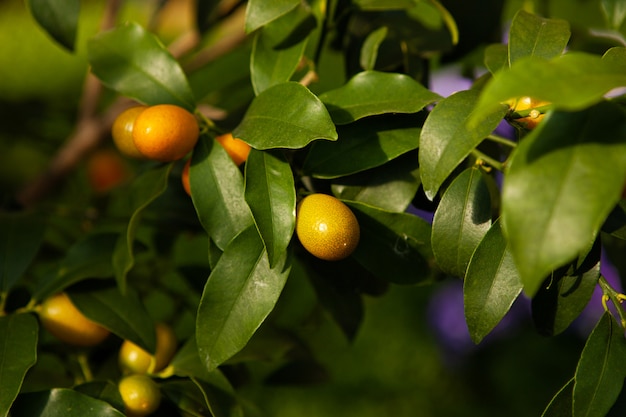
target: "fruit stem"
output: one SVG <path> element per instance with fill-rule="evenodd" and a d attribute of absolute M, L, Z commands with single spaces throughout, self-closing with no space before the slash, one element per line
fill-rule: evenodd
<path fill-rule="evenodd" d="M 481 161 L 486 163 L 496 169 L 502 172 L 504 168 L 504 164 L 488 155 L 476 149 L 475 148 L 472 152 L 472 153 L 478 161 Z"/>
<path fill-rule="evenodd" d="M 626 295 L 618 292 L 610 285 L 604 276 L 600 276 L 600 278 L 598 282 L 603 292 L 602 303 L 605 311 L 609 312 L 609 309 L 607 305 L 607 301 L 610 300 L 614 306 L 616 310 L 623 328 L 626 328 L 626 313 L 622 307 L 623 300 L 626 300 Z"/>
<path fill-rule="evenodd" d="M 88 358 L 86 352 L 79 352 L 76 356 L 78 364 L 79 364 L 82 374 L 83 377 L 86 382 L 92 381 L 93 379 L 93 375 L 88 362 Z"/>
<path fill-rule="evenodd" d="M 507 146 L 511 148 L 515 148 L 517 147 L 517 143 L 507 138 L 498 135 L 492 134 L 487 136 L 487 139 L 493 142 Z"/>

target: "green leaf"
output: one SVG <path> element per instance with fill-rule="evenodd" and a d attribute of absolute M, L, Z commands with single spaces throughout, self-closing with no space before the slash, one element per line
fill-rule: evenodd
<path fill-rule="evenodd" d="M 117 287 L 103 287 L 105 288 L 90 289 L 89 291 L 75 290 L 68 291 L 68 295 L 75 306 L 88 318 L 106 328 L 121 338 L 131 341 L 149 352 L 154 352 L 156 347 L 155 325 L 137 294 L 130 289 L 123 295 Z"/>
<path fill-rule="evenodd" d="M 419 189 L 420 184 L 419 171 L 417 159 L 417 150 L 403 155 L 379 167 L 353 175 L 341 178 L 333 182 L 331 186 L 332 193 L 339 199 L 356 201 L 385 210 L 395 212 L 404 212 L 411 203 Z"/>
<path fill-rule="evenodd" d="M 0 212 L 0 253 L 0 292 L 6 292 L 11 289 L 30 265 L 38 251 L 43 239 L 46 224 L 40 214 L 34 213 L 20 213 Z"/>
<path fill-rule="evenodd" d="M 333 121 L 337 124 L 347 124 L 364 117 L 389 113 L 415 113 L 441 98 L 438 94 L 432 92 L 410 77 L 404 74 L 373 71 L 364 71 L 352 77 L 345 85 L 334 90 L 328 91 L 319 96 L 328 109 Z"/>
<path fill-rule="evenodd" d="M 607 23 L 608 28 L 613 30 L 618 31 L 622 24 L 626 18 L 626 4 L 619 0 L 601 0 L 600 5 L 605 18 Z"/>
<path fill-rule="evenodd" d="M 455 178 L 443 195 L 434 215 L 432 227 L 432 247 L 436 262 L 442 271 L 458 277 L 464 277 L 473 252 L 491 227 L 491 198 L 486 178 L 479 168 L 468 168 Z"/>
<path fill-rule="evenodd" d="M 605 416 L 611 408 L 621 391 L 626 375 L 626 341 L 622 327 L 617 324 L 609 312 L 605 312 L 589 337 L 582 352 L 576 371 L 573 393 L 573 417 Z"/>
<path fill-rule="evenodd" d="M 245 22 L 245 29 L 246 33 L 250 33 L 259 28 L 277 19 L 286 14 L 295 8 L 300 4 L 300 0 L 274 0 L 270 1 L 264 0 L 251 0 L 247 3 Z"/>
<path fill-rule="evenodd" d="M 250 58 L 251 80 L 256 95 L 270 87 L 290 80 L 297 68 L 305 51 L 310 30 L 314 28 L 316 23 L 309 9 L 300 4 L 290 12 L 266 25 L 257 32 L 254 38 L 252 53 Z"/>
<path fill-rule="evenodd" d="M 492 44 L 485 47 L 484 57 L 484 61 L 485 65 L 491 74 L 493 74 L 506 68 L 508 68 L 508 49 L 507 45 L 501 44 Z"/>
<path fill-rule="evenodd" d="M 508 48 L 510 65 L 522 57 L 533 56 L 548 59 L 561 55 L 568 43 L 571 34 L 568 22 L 564 20 L 543 18 L 520 9 L 513 18 L 509 34 L 509 43 Z"/>
<path fill-rule="evenodd" d="M 252 225 L 234 238 L 225 250 L 209 277 L 203 292 L 196 320 L 196 338 L 200 356 L 208 371 L 213 370 L 243 348 L 274 307 L 288 276 L 289 268 L 286 255 L 274 268 L 270 268 L 263 242 L 256 228 Z"/>
<path fill-rule="evenodd" d="M 469 121 L 470 128 L 479 127 L 485 117 L 509 99 L 527 96 L 552 103 L 555 108 L 574 111 L 583 109 L 599 102 L 607 92 L 615 88 L 626 85 L 626 75 L 623 62 L 620 66 L 613 59 L 604 59 L 596 55 L 579 52 L 571 52 L 549 60 L 532 56 L 520 58 L 514 62 L 509 70 L 497 72 L 487 83 L 482 91 L 481 96 Z"/>
<path fill-rule="evenodd" d="M 32 314 L 11 314 L 0 318 L 0 379 L 1 383 L 0 398 L 0 416 L 7 416 L 12 404 L 19 392 L 26 373 L 37 362 L 38 321 Z"/>
<path fill-rule="evenodd" d="M 623 132 L 626 126 L 624 114 L 620 108 L 610 102 L 604 102 L 581 112 L 556 112 L 544 119 L 538 128 L 524 138 L 513 155 L 503 184 L 502 205 L 502 219 L 512 252 L 521 276 L 525 292 L 530 296 L 534 295 L 545 278 L 555 269 L 564 265 L 585 253 L 608 215 L 620 198 L 626 174 L 626 139 Z"/>
<path fill-rule="evenodd" d="M 444 99 L 437 104 L 427 118 L 422 129 L 419 141 L 420 149 L 419 156 L 420 172 L 425 194 L 430 200 L 434 199 L 440 187 L 449 176 L 459 165 L 498 125 L 508 110 L 506 106 L 498 106 L 488 113 L 483 113 L 480 123 L 473 127 L 468 124 L 472 116 L 481 91 L 473 90 L 464 90 L 456 93 Z"/>
<path fill-rule="evenodd" d="M 580 266 L 573 271 L 565 271 L 557 270 L 550 277 L 547 286 L 543 284 L 532 299 L 532 317 L 536 328 L 539 333 L 546 336 L 553 336 L 566 330 L 573 321 L 578 318 L 588 304 L 598 283 L 600 275 L 600 247 L 598 242 Z"/>
<path fill-rule="evenodd" d="M 387 27 L 383 26 L 371 32 L 366 38 L 361 49 L 360 58 L 360 64 L 363 70 L 374 70 L 380 46 L 386 37 L 388 32 Z"/>
<path fill-rule="evenodd" d="M 575 380 L 572 377 L 559 391 L 552 399 L 540 417 L 571 417 L 573 412 L 572 410 L 573 402 L 573 389 Z"/>
<path fill-rule="evenodd" d="M 114 276 L 114 271 L 112 263 L 112 258 L 115 246 L 119 236 L 112 233 L 95 233 L 89 235 L 73 244 L 68 250 L 63 260 L 61 261 L 55 274 L 48 280 L 39 284 L 36 289 L 33 297 L 37 300 L 42 300 L 55 293 L 73 284 L 81 281 L 85 279 L 96 278 L 108 278 Z"/>
<path fill-rule="evenodd" d="M 162 104 L 166 103 L 181 106 L 192 112 L 195 108 L 195 99 L 182 69 L 176 60 L 168 51 L 155 35 L 147 31 L 136 23 L 128 22 L 118 27 L 99 33 L 88 42 L 88 54 L 92 72 L 107 86 L 121 94 L 135 99 L 149 105 Z"/>
<path fill-rule="evenodd" d="M 217 417 L 243 417 L 244 413 L 241 405 L 237 402 L 234 391 L 225 377 L 220 373 L 214 372 L 213 375 L 219 375 L 220 379 L 216 385 L 214 380 L 209 382 L 192 377 L 192 381 L 200 391 L 209 407 L 212 416 Z M 228 385 L 226 389 L 223 388 L 224 385 Z"/>
<path fill-rule="evenodd" d="M 105 401 L 113 406 L 120 411 L 124 411 L 124 404 L 119 390 L 117 385 L 111 381 L 106 381 L 95 380 L 83 383 L 74 387 L 74 390 L 93 398 Z"/>
<path fill-rule="evenodd" d="M 233 136 L 242 139 L 256 149 L 285 148 L 296 149 L 304 147 L 312 141 L 318 139 L 336 140 L 338 136 L 333 123 L 326 109 L 320 100 L 304 86 L 296 82 L 288 82 L 273 86 L 264 91 L 253 100 L 240 124 L 233 131 Z"/>
<path fill-rule="evenodd" d="M 254 222 L 248 205 L 245 200 L 243 179 L 241 173 L 223 148 L 213 138 L 202 135 L 194 151 L 190 171 L 190 181 L 193 201 L 199 220 L 211 239 L 223 251 L 232 239 L 243 230 Z"/>
<path fill-rule="evenodd" d="M 354 2 L 357 7 L 362 10 L 372 11 L 387 10 L 399 10 L 411 8 L 415 6 L 415 0 L 355 0 Z"/>
<path fill-rule="evenodd" d="M 471 258 L 464 281 L 464 301 L 465 315 L 471 338 L 477 344 L 483 340 L 504 317 L 522 290 L 522 283 L 512 257 L 508 249 L 508 245 L 501 229 L 501 224 L 499 219 L 494 222 L 477 247 Z"/>
<path fill-rule="evenodd" d="M 252 149 L 247 160 L 245 170 L 245 197 L 250 207 L 256 224 L 265 245 L 268 255 L 270 267 L 275 266 L 285 252 L 293 234 L 295 223 L 296 191 L 291 166 L 281 153 L 269 151 L 259 151 Z"/>
<path fill-rule="evenodd" d="M 430 245 L 431 227 L 429 223 L 417 216 L 406 213 L 394 213 L 386 211 L 357 202 L 346 202 L 353 210 L 359 222 L 361 233 L 360 242 L 352 256 L 366 269 L 381 280 L 399 284 L 414 284 L 425 280 L 431 277 L 429 262 L 432 256 Z"/>
<path fill-rule="evenodd" d="M 106 402 L 86 395 L 74 390 L 65 388 L 56 388 L 51 390 L 34 392 L 23 394 L 19 396 L 11 413 L 12 417 L 31 417 L 35 416 L 56 417 L 83 417 L 87 416 L 110 417 L 125 417 L 122 413 Z"/>
<path fill-rule="evenodd" d="M 143 212 L 152 202 L 165 192 L 167 187 L 168 179 L 173 164 L 164 164 L 148 170 L 135 179 L 132 185 L 131 202 L 130 202 L 133 214 L 130 219 L 125 233 L 120 236 L 116 244 L 115 250 L 113 254 L 113 264 L 116 280 L 123 293 L 126 288 L 126 283 L 127 275 L 134 265 L 134 250 L 133 245 Z"/>
<path fill-rule="evenodd" d="M 303 168 L 304 172 L 318 178 L 335 178 L 352 174 L 383 165 L 401 155 L 416 149 L 419 142 L 421 118 L 410 116 L 385 116 L 365 119 L 339 128 L 338 131 L 340 139 L 335 142 L 319 141 L 313 144 L 305 160 Z"/>
<path fill-rule="evenodd" d="M 80 9 L 80 0 L 28 0 L 27 3 L 30 11 L 37 23 L 58 43 L 70 51 L 74 51 L 76 40 Z"/>

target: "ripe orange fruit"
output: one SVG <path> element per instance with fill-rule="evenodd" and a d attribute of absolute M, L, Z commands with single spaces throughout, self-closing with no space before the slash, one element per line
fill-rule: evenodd
<path fill-rule="evenodd" d="M 157 341 L 156 350 L 154 356 L 129 340 L 123 342 L 119 352 L 119 362 L 122 369 L 129 373 L 152 373 L 159 372 L 167 366 L 175 354 L 177 346 L 177 342 L 176 337 L 171 327 L 163 323 L 158 323 L 155 328 Z"/>
<path fill-rule="evenodd" d="M 237 138 L 234 138 L 231 133 L 228 133 L 218 136 L 215 138 L 227 152 L 236 165 L 240 165 L 247 160 L 251 147 L 245 142 Z"/>
<path fill-rule="evenodd" d="M 82 314 L 74 305 L 66 293 L 59 293 L 44 301 L 38 310 L 39 315 L 42 325 L 47 331 L 60 340 L 71 345 L 88 347 L 97 345 L 106 339 L 110 333 L 107 329 L 92 321 Z"/>
<path fill-rule="evenodd" d="M 181 181 L 184 189 L 189 196 L 191 196 L 191 194 L 190 177 L 189 179 L 190 171 L 191 159 L 189 159 L 185 164 L 181 173 Z"/>
<path fill-rule="evenodd" d="M 528 130 L 534 129 L 544 118 L 544 114 L 535 109 L 544 106 L 551 104 L 548 101 L 539 100 L 526 96 L 518 99 L 507 102 L 514 112 L 532 109 L 527 117 L 517 118 L 511 120 L 513 124 L 520 126 Z"/>
<path fill-rule="evenodd" d="M 134 143 L 132 133 L 137 116 L 145 110 L 148 106 L 136 106 L 127 109 L 118 115 L 112 127 L 112 138 L 117 148 L 122 154 L 132 158 L 141 159 L 146 157 L 138 150 Z"/>
<path fill-rule="evenodd" d="M 360 239 L 360 229 L 358 221 L 352 211 L 342 202 L 333 196 L 319 193 L 306 196 L 297 206 L 296 219 L 296 233 L 304 248 L 313 255 L 321 259 L 331 261 L 344 259 L 354 252 Z"/>
<path fill-rule="evenodd" d="M 125 406 L 125 410 L 126 416 L 133 417 L 141 417 L 153 413 L 159 407 L 161 399 L 161 393 L 159 387 L 153 379 L 148 376 L 141 374 L 134 374 L 122 378 L 118 384 L 118 388 Z"/>
<path fill-rule="evenodd" d="M 95 152 L 90 156 L 87 162 L 87 178 L 93 190 L 99 193 L 104 193 L 119 185 L 128 179 L 130 175 L 130 171 L 125 162 L 118 153 L 111 149 L 103 149 Z"/>
<path fill-rule="evenodd" d="M 197 142 L 199 134 L 199 126 L 195 116 L 183 108 L 175 105 L 163 104 L 149 107 L 138 115 L 133 128 L 133 141 L 139 152 L 147 158 L 163 162 L 167 162 L 180 159 L 192 150 Z"/>

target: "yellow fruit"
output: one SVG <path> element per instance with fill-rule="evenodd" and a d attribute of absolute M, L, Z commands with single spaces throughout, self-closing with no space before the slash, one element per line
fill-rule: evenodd
<path fill-rule="evenodd" d="M 130 176 L 130 171 L 125 162 L 115 150 L 111 149 L 103 149 L 95 152 L 90 156 L 87 162 L 87 177 L 92 188 L 99 193 L 105 193 L 126 181 Z"/>
<path fill-rule="evenodd" d="M 360 236 L 360 230 L 358 222 L 354 214 L 343 202 L 332 196 L 318 193 L 307 196 L 297 205 L 296 222 L 296 233 L 304 248 L 313 255 L 321 259 L 332 261 L 344 259 L 354 252 L 358 244 Z"/>
<path fill-rule="evenodd" d="M 147 158 L 163 162 L 167 162 L 180 159 L 192 150 L 197 142 L 199 134 L 199 125 L 194 115 L 181 107 L 168 104 L 162 104 L 149 107 L 138 115 L 133 128 L 133 141 L 139 152 Z"/>
<path fill-rule="evenodd" d="M 126 415 L 130 417 L 141 417 L 153 413 L 159 407 L 161 399 L 161 393 L 159 388 L 155 381 L 146 375 L 138 374 L 123 377 L 118 384 L 118 388 L 125 406 Z"/>
<path fill-rule="evenodd" d="M 112 127 L 112 138 L 117 148 L 122 154 L 132 158 L 141 159 L 146 157 L 138 150 L 134 143 L 132 133 L 137 116 L 145 110 L 148 106 L 136 106 L 127 109 L 121 113 L 116 119 Z"/>
<path fill-rule="evenodd" d="M 92 321 L 82 314 L 73 304 L 67 294 L 63 293 L 59 293 L 44 301 L 38 310 L 39 315 L 42 325 L 47 331 L 60 340 L 71 345 L 87 347 L 97 345 L 106 339 L 110 333 L 107 329 Z"/>
<path fill-rule="evenodd" d="M 129 373 L 150 373 L 159 372 L 167 366 L 176 352 L 177 344 L 176 336 L 171 328 L 167 325 L 159 322 L 156 326 L 156 334 L 157 342 L 155 356 L 128 340 L 124 341 L 119 352 L 119 362 L 122 369 Z"/>
<path fill-rule="evenodd" d="M 532 109 L 527 117 L 512 119 L 512 123 L 522 127 L 528 130 L 534 129 L 544 118 L 544 114 L 535 109 L 538 107 L 549 105 L 550 103 L 546 101 L 533 99 L 533 98 L 527 96 L 507 102 L 514 112 Z"/>
<path fill-rule="evenodd" d="M 189 196 L 191 196 L 191 192 L 190 179 L 189 175 L 190 171 L 191 159 L 189 159 L 185 164 L 182 171 L 181 176 L 181 181 L 184 189 Z"/>
<path fill-rule="evenodd" d="M 247 160 L 251 147 L 245 142 L 239 139 L 233 137 L 231 133 L 229 133 L 222 135 L 218 136 L 215 138 L 227 152 L 236 165 L 240 165 Z"/>

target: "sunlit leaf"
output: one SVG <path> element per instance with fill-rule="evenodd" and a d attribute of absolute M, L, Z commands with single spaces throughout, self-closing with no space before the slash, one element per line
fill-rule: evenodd
<path fill-rule="evenodd" d="M 569 23 L 564 20 L 543 18 L 525 11 L 526 10 L 519 10 L 513 19 L 509 33 L 509 42 L 508 46 L 509 54 L 509 64 L 512 64 L 519 59 L 523 57 L 532 56 L 548 59 L 555 57 L 562 54 L 569 41 L 570 35 Z"/>
<path fill-rule="evenodd" d="M 80 10 L 80 0 L 28 0 L 27 3 L 31 13 L 39 25 L 58 43 L 70 51 L 74 51 L 76 41 Z"/>
<path fill-rule="evenodd" d="M 623 134 L 626 124 L 622 110 L 610 103 L 605 102 L 580 112 L 558 112 L 543 120 L 542 124 L 522 140 L 513 156 L 503 185 L 502 204 L 502 220 L 515 261 L 521 275 L 525 292 L 532 297 L 546 277 L 555 269 L 564 265 L 585 253 L 608 215 L 620 198 L 626 174 L 626 138 Z"/>
<path fill-rule="evenodd" d="M 128 22 L 113 29 L 99 33 L 88 42 L 89 61 L 93 72 L 104 84 L 122 94 L 149 105 L 168 103 L 178 105 L 193 112 L 195 108 L 195 99 L 191 91 L 182 68 L 154 34 L 147 31 L 137 23 Z"/>
<path fill-rule="evenodd" d="M 243 140 L 256 149 L 285 148 L 295 149 L 304 147 L 313 140 L 319 139 L 336 140 L 337 134 L 335 127 L 326 109 L 320 100 L 304 86 L 296 82 L 288 82 L 273 86 L 264 91 L 256 97 L 249 107 L 242 121 L 233 131 L 234 136 Z"/>
<path fill-rule="evenodd" d="M 501 44 L 492 44 L 485 47 L 484 57 L 484 61 L 485 65 L 492 75 L 499 71 L 505 68 L 508 68 L 508 50 L 507 45 Z"/>
<path fill-rule="evenodd" d="M 248 34 L 259 28 L 277 19 L 292 10 L 300 4 L 300 0 L 274 0 L 270 2 L 263 0 L 250 0 L 247 5 L 245 23 L 245 29 Z"/>
<path fill-rule="evenodd" d="M 362 47 L 360 57 L 360 65 L 365 70 L 374 70 L 378 54 L 378 49 L 387 35 L 388 31 L 387 27 L 383 26 L 370 33 L 365 40 Z"/>
<path fill-rule="evenodd" d="M 35 317 L 30 314 L 12 314 L 0 318 L 0 379 L 1 383 L 0 404 L 0 416 L 7 416 L 11 406 L 18 394 L 27 371 L 34 365 L 37 359 L 38 323 Z"/>

